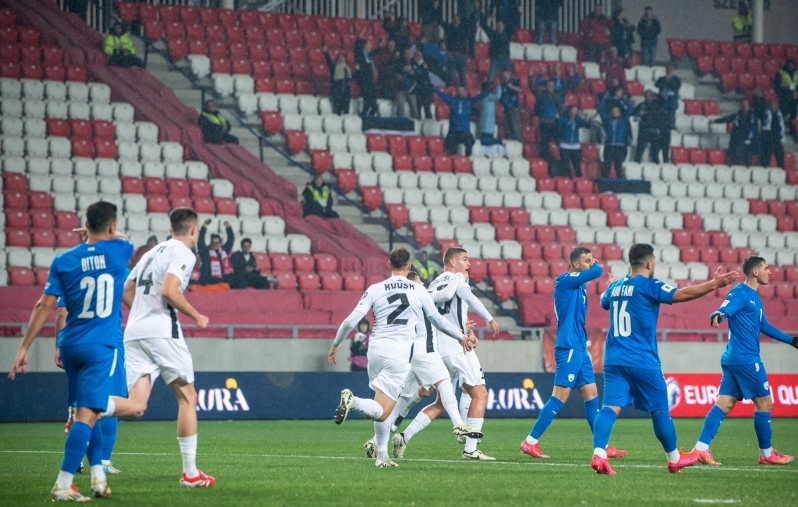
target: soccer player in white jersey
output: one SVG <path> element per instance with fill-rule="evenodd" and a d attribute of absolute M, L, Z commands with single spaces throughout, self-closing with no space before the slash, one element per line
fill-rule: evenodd
<path fill-rule="evenodd" d="M 127 376 L 129 396 L 133 410 L 116 413 L 109 403 L 109 413 L 117 416 L 140 417 L 146 409 L 153 383 L 160 374 L 175 394 L 179 407 L 177 423 L 177 434 L 183 462 L 183 473 L 179 484 L 184 487 L 212 487 L 216 480 L 196 468 L 197 418 L 196 410 L 197 396 L 194 385 L 194 374 L 192 357 L 184 339 L 177 312 L 192 318 L 199 328 L 205 328 L 209 320 L 189 304 L 183 293 L 188 283 L 196 258 L 192 250 L 196 244 L 199 232 L 197 212 L 188 208 L 177 208 L 170 213 L 172 238 L 156 246 L 144 255 L 131 272 L 125 286 L 125 302 L 131 309 L 124 335 Z"/>
<path fill-rule="evenodd" d="M 451 382 L 449 373 L 438 351 L 437 339 L 429 320 L 425 316 L 415 327 L 415 339 L 411 351 L 411 369 L 403 384 L 402 392 L 388 420 L 395 421 L 398 414 L 404 411 L 414 393 L 418 393 L 420 387 L 428 392 L 434 387 L 440 392 L 443 405 L 450 417 L 455 428 L 464 424 L 459 412 L 455 392 Z M 393 436 L 393 457 L 401 459 L 406 445 L 400 433 Z M 368 457 L 376 457 L 376 445 L 373 438 L 365 444 Z M 414 271 L 409 271 L 407 278 L 416 284 L 423 287 L 423 283 L 418 273 Z M 467 435 L 474 438 L 480 438 L 484 435 L 480 432 L 474 431 Z M 454 294 L 454 286 L 450 292 Z"/>
<path fill-rule="evenodd" d="M 410 254 L 405 248 L 398 248 L 391 251 L 388 265 L 393 275 L 383 282 L 369 286 L 354 311 L 341 325 L 328 355 L 328 364 L 335 365 L 335 354 L 348 334 L 372 308 L 375 321 L 368 352 L 368 364 L 369 386 L 376 392 L 373 400 L 355 397 L 349 389 L 344 389 L 341 394 L 341 401 L 334 414 L 335 423 L 341 424 L 346 418 L 350 410 L 355 410 L 365 417 L 374 420 L 377 459 L 375 463 L 376 467 L 392 467 L 399 466 L 388 458 L 387 449 L 391 424 L 390 416 L 410 369 L 411 348 L 414 341 L 416 324 L 426 317 L 433 325 L 458 342 L 460 350 L 471 350 L 471 340 L 456 327 L 439 315 L 430 296 L 423 287 L 408 280 L 407 275 L 410 269 Z M 453 432 L 457 435 L 472 434 L 473 429 L 462 426 L 455 426 Z"/>
<path fill-rule="evenodd" d="M 487 322 L 493 331 L 494 337 L 498 336 L 499 326 L 481 302 L 472 293 L 466 277 L 470 265 L 467 250 L 457 247 L 451 247 L 444 254 L 444 272 L 430 284 L 429 290 L 441 314 L 450 322 L 460 329 L 466 330 L 467 324 L 467 316 L 469 307 Z M 468 426 L 477 431 L 481 431 L 487 402 L 487 391 L 481 365 L 474 350 L 466 351 L 451 347 L 447 340 L 440 340 L 439 351 L 453 381 L 457 381 L 463 391 L 459 407 L 461 416 Z M 444 409 L 439 391 L 436 401 L 421 411 L 402 434 L 405 444 L 417 433 L 427 426 L 430 422 L 443 413 Z M 482 453 L 477 447 L 478 439 L 466 436 L 462 459 L 486 460 L 491 461 L 496 459 Z"/>

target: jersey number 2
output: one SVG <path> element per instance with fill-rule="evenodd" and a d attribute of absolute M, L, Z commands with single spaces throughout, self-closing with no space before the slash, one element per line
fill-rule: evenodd
<path fill-rule="evenodd" d="M 388 316 L 386 321 L 387 325 L 406 325 L 409 321 L 406 319 L 399 319 L 398 317 L 409 307 L 409 303 L 406 294 L 400 293 L 402 294 L 395 294 L 387 298 L 388 303 L 392 303 L 398 300 L 400 303 L 398 307 L 392 312 Z"/>
<path fill-rule="evenodd" d="M 77 318 L 87 319 L 97 317 L 102 318 L 106 318 L 111 315 L 113 306 L 114 290 L 114 278 L 108 273 L 99 275 L 96 280 L 92 276 L 87 276 L 81 279 L 80 284 L 81 289 L 85 289 L 86 293 L 84 299 L 83 309 Z M 95 311 L 91 311 L 91 304 L 96 289 L 97 295 L 95 307 Z"/>
<path fill-rule="evenodd" d="M 625 337 L 630 336 L 632 332 L 631 327 L 631 316 L 627 311 L 627 301 L 622 301 L 619 309 L 618 301 L 612 301 L 613 332 L 613 336 L 618 337 L 618 336 Z"/>

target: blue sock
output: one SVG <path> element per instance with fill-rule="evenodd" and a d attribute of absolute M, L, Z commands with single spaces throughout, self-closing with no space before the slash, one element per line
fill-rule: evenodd
<path fill-rule="evenodd" d="M 669 413 L 662 411 L 651 413 L 654 431 L 655 435 L 661 443 L 666 453 L 676 450 L 677 446 L 677 439 L 675 427 Z"/>
<path fill-rule="evenodd" d="M 98 420 L 93 427 L 88 447 L 86 451 L 86 456 L 90 466 L 101 465 L 102 460 L 103 444 L 102 423 Z"/>
<path fill-rule="evenodd" d="M 596 415 L 593 425 L 593 438 L 594 448 L 606 449 L 608 443 L 611 435 L 614 423 L 617 418 L 617 414 L 611 409 L 607 407 L 603 407 Z"/>
<path fill-rule="evenodd" d="M 700 435 L 698 441 L 708 446 L 715 437 L 726 415 L 716 404 L 708 413 L 703 424 L 702 430 Z"/>
<path fill-rule="evenodd" d="M 552 395 L 541 410 L 536 422 L 530 433 L 531 438 L 539 439 L 546 430 L 549 427 L 557 413 L 563 406 L 563 402 Z"/>
<path fill-rule="evenodd" d="M 592 434 L 594 427 L 594 422 L 599 410 L 598 396 L 590 400 L 584 401 L 585 417 L 590 427 Z"/>
<path fill-rule="evenodd" d="M 109 417 L 101 419 L 102 426 L 103 448 L 102 459 L 110 462 L 116 438 L 118 426 L 118 418 L 114 417 Z"/>
<path fill-rule="evenodd" d="M 86 424 L 82 422 L 76 421 L 72 425 L 68 434 L 65 440 L 64 449 L 64 457 L 62 462 L 61 471 L 73 474 L 77 471 L 87 450 L 92 434 L 92 429 Z"/>
<path fill-rule="evenodd" d="M 771 414 L 768 412 L 754 411 L 754 426 L 760 449 L 769 449 L 772 447 L 771 442 L 771 438 L 772 434 L 770 418 Z"/>

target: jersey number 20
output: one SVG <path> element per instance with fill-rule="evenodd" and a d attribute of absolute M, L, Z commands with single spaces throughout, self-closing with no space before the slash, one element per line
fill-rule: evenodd
<path fill-rule="evenodd" d="M 618 336 L 625 337 L 630 336 L 632 332 L 631 327 L 631 316 L 627 311 L 627 301 L 622 301 L 619 308 L 619 301 L 613 301 L 612 304 L 613 332 L 613 336 L 618 337 Z"/>
<path fill-rule="evenodd" d="M 99 275 L 96 280 L 92 276 L 87 276 L 81 279 L 80 284 L 81 289 L 85 289 L 86 293 L 84 299 L 83 309 L 77 318 L 88 319 L 96 317 L 102 318 L 106 318 L 111 315 L 113 307 L 114 289 L 114 278 L 108 273 Z M 95 306 L 95 311 L 91 311 L 91 304 L 96 289 L 97 294 Z"/>

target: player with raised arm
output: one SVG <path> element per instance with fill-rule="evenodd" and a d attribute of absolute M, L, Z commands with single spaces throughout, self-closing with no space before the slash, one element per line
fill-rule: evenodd
<path fill-rule="evenodd" d="M 114 204 L 101 201 L 90 205 L 87 210 L 86 231 L 86 242 L 56 256 L 51 265 L 44 293 L 34 308 L 23 340 L 16 355 L 9 377 L 13 381 L 17 371 L 26 372 L 28 360 L 28 351 L 60 297 L 64 299 L 67 310 L 66 324 L 58 336 L 59 358 L 68 376 L 68 381 L 76 403 L 75 418 L 64 443 L 64 456 L 59 474 L 50 494 L 52 501 L 88 501 L 72 483 L 74 474 L 86 454 L 90 465 L 92 494 L 97 497 L 109 497 L 111 493 L 102 465 L 103 436 L 100 425 L 96 424 L 101 415 L 110 406 L 115 372 L 124 370 L 115 347 L 121 316 L 122 295 L 127 264 L 133 253 L 133 247 L 126 237 L 116 231 L 117 209 Z"/>
<path fill-rule="evenodd" d="M 526 439 L 521 443 L 520 451 L 535 458 L 549 459 L 540 449 L 538 441 L 552 422 L 557 413 L 567 401 L 572 389 L 579 389 L 584 401 L 585 416 L 592 433 L 594 421 L 599 409 L 599 401 L 591 357 L 587 350 L 587 335 L 585 329 L 585 324 L 587 309 L 587 294 L 585 284 L 600 277 L 604 270 L 593 257 L 589 248 L 577 247 L 571 251 L 569 258 L 569 271 L 557 277 L 554 290 L 554 305 L 558 328 L 555 344 L 555 357 L 556 365 L 553 394 L 542 408 L 535 424 Z M 608 458 L 622 458 L 628 453 L 608 445 L 606 449 Z"/>
<path fill-rule="evenodd" d="M 410 269 L 410 254 L 405 248 L 398 248 L 391 251 L 388 264 L 393 276 L 383 282 L 370 286 L 354 310 L 341 325 L 328 355 L 328 364 L 335 365 L 335 354 L 348 334 L 372 308 L 374 313 L 374 324 L 368 352 L 369 387 L 376 391 L 374 400 L 355 397 L 349 389 L 344 389 L 334 415 L 335 422 L 340 425 L 346 418 L 350 410 L 355 410 L 366 418 L 374 420 L 377 455 L 375 464 L 378 468 L 399 466 L 388 458 L 387 448 L 391 424 L 390 416 L 410 369 L 411 350 L 416 334 L 416 325 L 426 317 L 431 324 L 458 342 L 461 350 L 471 350 L 471 341 L 460 330 L 439 315 L 430 296 L 423 287 L 408 280 L 407 276 Z M 453 432 L 457 435 L 473 434 L 474 430 L 466 426 L 455 426 Z"/>
<path fill-rule="evenodd" d="M 601 298 L 601 307 L 610 312 L 608 332 L 605 345 L 603 407 L 595 417 L 593 433 L 594 453 L 590 466 L 599 474 L 616 475 L 607 460 L 607 445 L 616 419 L 622 408 L 634 404 L 636 408 L 650 413 L 655 434 L 667 454 L 667 468 L 670 473 L 677 473 L 684 467 L 692 466 L 699 458 L 697 450 L 687 453 L 677 450 L 677 438 L 675 428 L 669 413 L 667 390 L 658 354 L 656 327 L 661 303 L 670 304 L 691 301 L 732 283 L 737 279 L 737 272 L 722 274 L 719 267 L 713 279 L 702 284 L 678 289 L 654 278 L 656 260 L 653 247 L 647 244 L 634 244 L 629 251 L 630 274 L 610 284 Z"/>
<path fill-rule="evenodd" d="M 707 414 L 701 433 L 694 449 L 699 455 L 699 462 L 709 465 L 722 465 L 713 459 L 709 446 L 726 416 L 739 400 L 750 399 L 754 404 L 754 427 L 758 440 L 761 465 L 786 465 L 794 460 L 794 456 L 781 454 L 771 446 L 771 431 L 770 414 L 773 402 L 765 368 L 760 356 L 759 333 L 798 348 L 798 337 L 790 337 L 770 324 L 765 315 L 761 299 L 757 291 L 760 286 L 768 285 L 771 274 L 769 267 L 764 258 L 757 256 L 750 256 L 743 261 L 742 270 L 747 280 L 732 288 L 718 310 L 710 315 L 710 325 L 716 329 L 723 320 L 728 319 L 729 336 L 726 348 L 721 357 L 722 376 L 716 403 Z"/>
<path fill-rule="evenodd" d="M 160 374 L 176 396 L 178 404 L 177 438 L 183 460 L 183 471 L 180 481 L 182 487 L 212 487 L 216 480 L 196 468 L 197 430 L 197 396 L 194 385 L 193 359 L 184 339 L 177 312 L 192 318 L 199 328 L 206 328 L 208 319 L 191 306 L 183 294 L 188 283 L 196 258 L 192 250 L 196 245 L 199 229 L 197 212 L 188 208 L 177 208 L 170 213 L 171 239 L 157 245 L 143 256 L 131 272 L 125 285 L 125 302 L 131 309 L 124 335 L 129 395 L 132 406 L 130 410 L 116 410 L 109 406 L 109 415 L 140 417 L 144 414 L 154 382 Z"/>
<path fill-rule="evenodd" d="M 469 306 L 487 322 L 493 330 L 494 336 L 498 336 L 499 326 L 481 302 L 473 294 L 466 278 L 470 265 L 467 251 L 459 247 L 451 247 L 444 254 L 444 272 L 430 284 L 429 291 L 439 311 L 447 320 L 460 329 L 466 330 Z M 451 346 L 447 339 L 438 342 L 440 354 L 453 382 L 457 381 L 462 390 L 459 408 L 461 416 L 468 426 L 481 432 L 487 403 L 487 391 L 481 365 L 474 350 L 466 351 Z M 439 392 L 435 402 L 424 408 L 401 435 L 405 446 L 416 433 L 422 430 L 445 411 Z M 491 461 L 496 459 L 482 453 L 477 447 L 479 439 L 466 436 L 462 459 L 486 460 Z M 476 341 L 476 337 L 472 335 L 472 340 Z"/>

